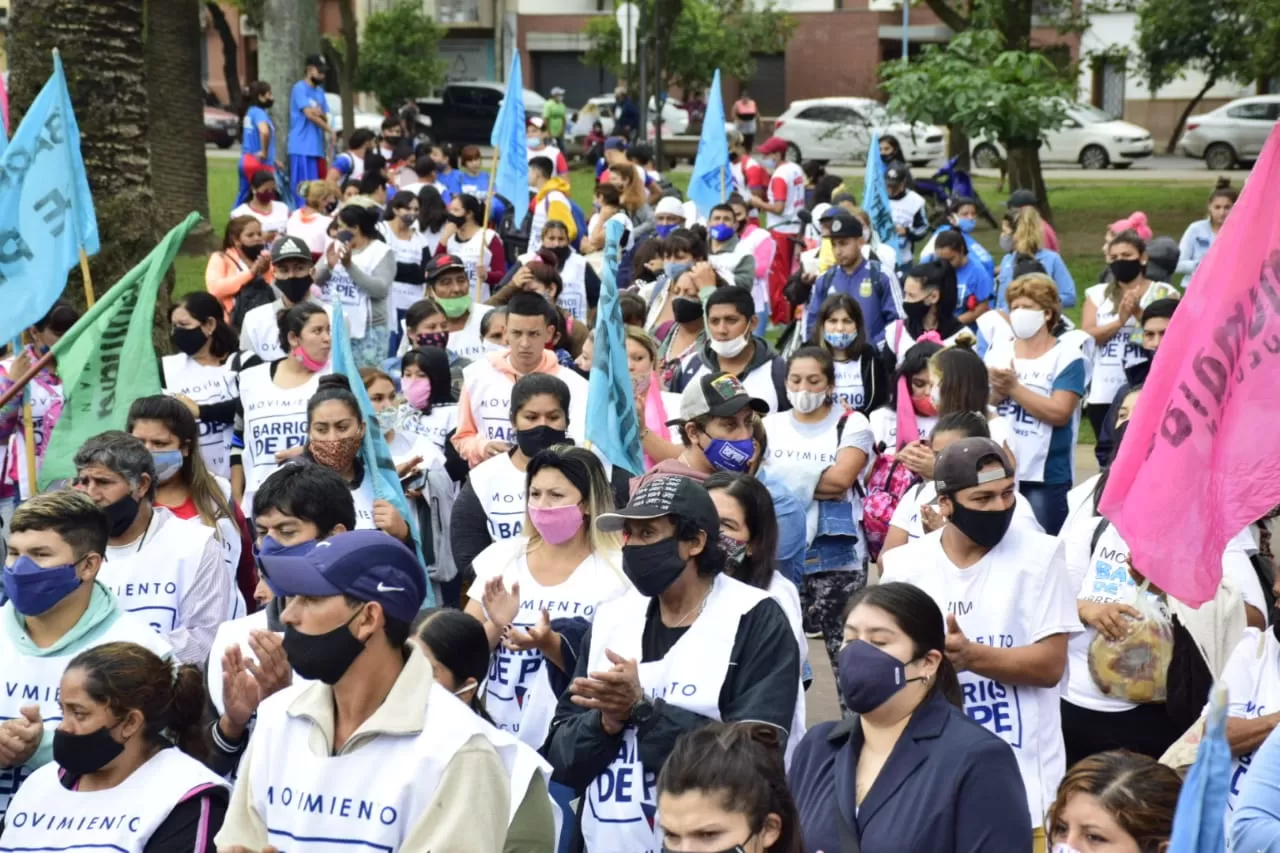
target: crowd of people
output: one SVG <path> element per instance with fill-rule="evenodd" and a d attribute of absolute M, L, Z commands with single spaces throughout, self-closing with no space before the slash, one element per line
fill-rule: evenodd
<path fill-rule="evenodd" d="M 1101 227 L 1105 267 L 1070 321 L 1078 290 L 1032 197 L 1012 194 L 994 253 L 977 239 L 977 202 L 959 197 L 933 229 L 894 139 L 881 140 L 894 235 L 884 235 L 833 175 L 785 160 L 779 139 L 754 145 L 756 106 L 745 93 L 733 109 L 731 195 L 704 215 L 664 179 L 647 148 L 613 136 L 602 143 L 591 212 L 578 209 L 560 143 L 563 114 L 528 121 L 529 194 L 527 244 L 499 232 L 477 148 L 411 142 L 393 118 L 379 135 L 354 129 L 334 162 L 325 161 L 321 58 L 289 96 L 305 121 L 290 130 L 288 155 L 298 199 L 280 199 L 269 86 L 250 86 L 241 200 L 209 265 L 207 288 L 173 304 L 161 395 L 133 400 L 126 429 L 98 434 L 75 453 L 75 479 L 37 494 L 23 449 L 30 429 L 39 462 L 66 393 L 53 362 L 31 383 L 32 423 L 0 409 L 6 554 L 0 622 L 0 849 L 219 850 L 585 851 L 616 852 L 1163 851 L 1215 679 L 1231 688 L 1228 738 L 1237 764 L 1223 830 L 1242 852 L 1278 836 L 1280 637 L 1269 515 L 1239 533 L 1222 554 L 1223 581 L 1213 602 L 1192 609 L 1151 586 L 1098 502 L 1137 405 L 1169 321 L 1235 197 L 1220 186 L 1179 245 L 1153 233 L 1140 212 Z M 605 460 L 587 439 L 592 368 L 598 307 L 610 277 L 617 288 L 643 471 Z M 25 347 L 1 365 L 0 391 L 25 373 L 78 319 L 61 303 L 25 333 Z M 360 449 L 371 429 L 386 440 L 405 501 L 383 500 Z M 333 372 L 333 304 L 341 303 L 358 377 Z M 839 717 L 807 728 L 814 677 L 833 678 Z M 1093 428 L 1101 474 L 1076 482 L 1081 418 Z M 617 257 L 601 257 L 611 222 L 625 231 Z M 820 640 L 828 658 L 815 677 L 809 640 Z"/>

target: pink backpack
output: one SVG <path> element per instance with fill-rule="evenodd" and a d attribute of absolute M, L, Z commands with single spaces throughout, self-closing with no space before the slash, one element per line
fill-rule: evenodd
<path fill-rule="evenodd" d="M 881 452 L 877 457 L 868 476 L 863 505 L 863 524 L 867 540 L 868 554 L 871 560 L 877 559 L 885 540 L 892 516 L 901 499 L 910 488 L 921 481 L 919 477 L 889 453 Z"/>

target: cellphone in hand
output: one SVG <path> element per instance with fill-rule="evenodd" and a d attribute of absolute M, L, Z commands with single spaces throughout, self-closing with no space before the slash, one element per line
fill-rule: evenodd
<path fill-rule="evenodd" d="M 426 484 L 426 472 L 422 470 L 412 470 L 400 479 L 400 485 L 404 491 L 420 491 L 424 489 Z"/>

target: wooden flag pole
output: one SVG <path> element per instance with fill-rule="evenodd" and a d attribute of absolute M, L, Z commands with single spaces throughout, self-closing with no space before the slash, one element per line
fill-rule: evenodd
<path fill-rule="evenodd" d="M 46 353 L 33 365 L 29 369 L 25 375 L 16 379 L 10 387 L 0 394 L 0 408 L 4 407 L 26 387 L 44 368 L 55 360 L 54 354 L 51 350 Z"/>
<path fill-rule="evenodd" d="M 492 162 L 491 170 L 489 174 L 489 184 L 484 209 L 480 234 L 481 242 L 479 260 L 476 273 L 477 277 L 475 299 L 475 303 L 481 303 L 482 287 L 484 283 L 479 273 L 480 269 L 484 267 L 485 250 L 486 246 L 485 234 L 489 220 L 489 215 L 495 190 L 497 169 L 499 157 L 499 149 L 495 146 Z"/>
<path fill-rule="evenodd" d="M 86 301 L 86 311 L 95 305 L 95 297 L 89 267 L 87 255 L 83 248 L 80 251 L 80 267 L 82 274 L 84 288 Z"/>
<path fill-rule="evenodd" d="M 31 399 L 28 387 L 25 394 L 22 409 L 22 415 L 25 438 L 25 454 L 27 471 L 28 497 L 38 494 L 37 483 L 37 462 Z"/>

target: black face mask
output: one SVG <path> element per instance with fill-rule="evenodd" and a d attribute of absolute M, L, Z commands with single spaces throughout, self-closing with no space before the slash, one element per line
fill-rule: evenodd
<path fill-rule="evenodd" d="M 673 317 L 677 323 L 692 323 L 703 317 L 703 308 L 701 300 L 684 297 L 675 297 L 672 302 Z"/>
<path fill-rule="evenodd" d="M 916 302 L 903 302 L 903 310 L 907 321 L 913 324 L 921 324 L 927 316 L 931 305 L 923 301 Z"/>
<path fill-rule="evenodd" d="M 274 98 L 268 98 L 260 102 L 262 108 L 269 110 L 274 107 Z"/>
<path fill-rule="evenodd" d="M 345 622 L 331 631 L 314 635 L 302 633 L 289 624 L 284 627 L 283 648 L 291 667 L 304 679 L 317 680 L 329 685 L 336 684 L 365 649 L 365 645 L 350 632 L 349 625 L 362 611 L 362 607 Z"/>
<path fill-rule="evenodd" d="M 241 247 L 241 250 L 247 259 L 251 260 L 256 260 L 261 254 L 265 248 L 265 244 L 258 244 L 254 245 L 246 245 Z"/>
<path fill-rule="evenodd" d="M 174 327 L 171 334 L 175 347 L 181 352 L 193 357 L 204 346 L 208 338 L 201 327 L 192 328 Z"/>
<path fill-rule="evenodd" d="M 627 545 L 622 548 L 622 558 L 623 570 L 638 592 L 647 597 L 657 596 L 671 586 L 685 569 L 687 561 L 679 556 L 679 539 L 673 536 L 647 545 Z"/>
<path fill-rule="evenodd" d="M 1152 365 L 1152 360 L 1155 354 L 1154 350 L 1144 349 L 1140 350 L 1144 359 L 1136 363 L 1126 364 L 1123 369 L 1126 377 L 1126 381 L 1131 387 L 1145 383 Z"/>
<path fill-rule="evenodd" d="M 1135 280 L 1142 274 L 1144 265 L 1140 260 L 1133 259 L 1110 261 L 1109 268 L 1116 281 L 1123 283 L 1131 282 Z"/>
<path fill-rule="evenodd" d="M 541 425 L 536 427 L 516 431 L 516 443 L 519 449 L 527 458 L 531 458 L 541 451 L 566 441 L 566 430 L 558 430 L 546 425 Z"/>
<path fill-rule="evenodd" d="M 313 281 L 311 275 L 305 275 L 287 278 L 277 277 L 274 284 L 291 303 L 296 304 L 304 300 L 309 294 Z"/>
<path fill-rule="evenodd" d="M 447 213 L 446 216 L 447 221 L 458 227 L 460 227 L 464 225 L 466 221 L 465 215 L 459 215 L 451 213 Z"/>
<path fill-rule="evenodd" d="M 58 765 L 74 776 L 80 776 L 99 771 L 124 752 L 124 745 L 111 737 L 109 727 L 104 726 L 88 734 L 73 734 L 55 728 L 52 745 L 53 757 Z"/>
<path fill-rule="evenodd" d="M 949 520 L 962 533 L 982 548 L 993 549 L 1003 538 L 1010 526 L 1015 509 L 1014 504 L 1005 510 L 979 511 L 964 507 L 956 498 L 952 496 L 953 512 Z"/>
<path fill-rule="evenodd" d="M 111 537 L 118 537 L 124 534 L 137 518 L 139 510 L 139 502 L 130 494 L 126 494 L 123 498 L 102 508 L 107 516 L 109 527 L 109 533 Z"/>
<path fill-rule="evenodd" d="M 571 247 L 567 245 L 552 248 L 551 250 L 557 259 L 558 267 L 562 268 L 571 254 Z"/>

